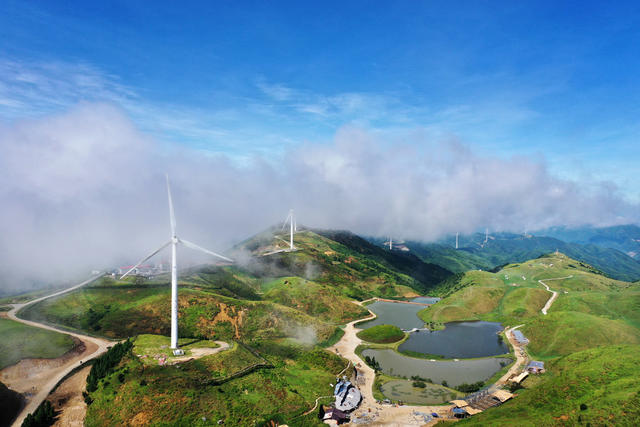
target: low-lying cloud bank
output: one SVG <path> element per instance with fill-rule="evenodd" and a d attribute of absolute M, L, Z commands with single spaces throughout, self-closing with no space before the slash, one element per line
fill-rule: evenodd
<path fill-rule="evenodd" d="M 638 222 L 638 207 L 625 201 L 611 184 L 586 185 L 553 177 L 542 162 L 523 158 L 483 158 L 461 144 L 426 141 L 415 135 L 406 143 L 389 143 L 389 137 L 355 128 L 340 129 L 331 144 L 304 144 L 286 154 L 282 160 L 256 158 L 248 164 L 239 165 L 228 158 L 163 145 L 140 133 L 122 111 L 107 105 L 86 103 L 65 114 L 13 123 L 0 129 L 0 291 L 23 289 L 33 282 L 79 278 L 93 268 L 104 268 L 134 261 L 169 238 L 168 217 L 164 173 L 170 173 L 180 236 L 218 251 L 282 219 L 293 206 L 301 224 L 317 227 L 342 228 L 365 234 L 429 240 L 451 233 L 481 229 L 523 231 L 557 225 L 605 225 Z"/>

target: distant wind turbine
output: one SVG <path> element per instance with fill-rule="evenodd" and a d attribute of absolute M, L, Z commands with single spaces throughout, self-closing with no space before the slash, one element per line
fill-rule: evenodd
<path fill-rule="evenodd" d="M 176 234 L 176 225 L 168 174 L 166 178 L 170 216 L 171 235 L 171 239 L 166 243 L 143 259 L 120 277 L 121 280 L 142 264 L 171 244 L 172 250 L 171 285 L 171 344 L 170 348 L 174 350 L 178 349 L 178 291 L 177 268 L 177 245 L 180 243 L 189 248 L 203 252 L 206 254 L 214 256 L 229 262 L 233 262 L 233 260 L 199 246 L 193 243 L 179 238 Z"/>
<path fill-rule="evenodd" d="M 294 232 L 297 231 L 297 225 L 293 209 L 291 209 L 287 217 L 284 222 L 281 230 L 284 230 L 285 227 L 287 223 L 287 221 L 290 225 L 290 240 L 289 244 L 290 246 L 290 250 L 294 250 L 295 249 L 293 241 Z"/>
<path fill-rule="evenodd" d="M 456 235 L 455 248 L 458 249 L 459 247 L 459 232 L 457 232 Z"/>

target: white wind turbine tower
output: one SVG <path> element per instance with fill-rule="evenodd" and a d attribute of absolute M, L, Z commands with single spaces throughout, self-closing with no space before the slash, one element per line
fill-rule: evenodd
<path fill-rule="evenodd" d="M 459 232 L 456 233 L 455 249 L 458 249 L 459 247 Z"/>
<path fill-rule="evenodd" d="M 171 239 L 166 243 L 143 259 L 120 277 L 122 279 L 142 264 L 168 246 L 171 245 L 172 251 L 171 284 L 171 344 L 170 348 L 174 350 L 174 354 L 178 348 L 178 291 L 177 268 L 177 245 L 180 243 L 187 247 L 194 249 L 230 262 L 234 261 L 217 253 L 208 250 L 188 241 L 178 238 L 176 231 L 176 225 L 168 175 L 166 178 L 167 186 L 169 207 L 170 215 Z"/>
<path fill-rule="evenodd" d="M 290 225 L 290 240 L 289 243 L 291 252 L 295 249 L 293 241 L 293 238 L 294 232 L 298 231 L 297 230 L 297 225 L 293 209 L 290 209 L 289 213 L 287 217 L 284 222 L 281 230 L 285 230 L 284 229 L 288 221 Z"/>

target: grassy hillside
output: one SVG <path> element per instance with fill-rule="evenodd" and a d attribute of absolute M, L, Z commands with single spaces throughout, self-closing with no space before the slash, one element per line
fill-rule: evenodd
<path fill-rule="evenodd" d="M 525 380 L 526 389 L 518 391 L 518 397 L 499 407 L 491 409 L 462 422 L 461 425 L 495 426 L 512 425 L 530 426 L 553 425 L 612 425 L 629 426 L 634 425 L 640 417 L 640 382 L 636 381 L 637 357 L 640 352 L 640 346 L 621 345 L 594 348 L 569 355 L 548 363 L 547 367 L 551 372 L 540 377 Z M 527 386 L 528 382 L 533 380 L 538 384 Z"/>
<path fill-rule="evenodd" d="M 440 281 L 452 274 L 438 266 L 426 264 L 416 257 L 400 255 L 386 251 L 348 232 L 321 231 L 315 232 L 307 230 L 295 234 L 296 251 L 275 253 L 265 256 L 258 256 L 276 249 L 279 240 L 271 234 L 270 240 L 263 234 L 244 243 L 243 249 L 252 251 L 257 257 L 243 267 L 252 274 L 259 277 L 275 277 L 296 276 L 305 278 L 334 287 L 344 296 L 357 299 L 365 299 L 373 296 L 390 297 L 409 296 L 423 294 Z"/>
<path fill-rule="evenodd" d="M 336 324 L 341 324 L 364 317 L 369 313 L 365 308 L 354 303 L 343 295 L 335 288 L 326 284 L 322 284 L 299 277 L 282 277 L 266 283 L 261 287 L 264 291 L 263 299 L 296 309 L 325 321 Z"/>
<path fill-rule="evenodd" d="M 425 322 L 444 322 L 460 320 L 483 320 L 498 321 L 509 324 L 525 323 L 523 330 L 531 341 L 530 350 L 542 358 L 562 355 L 599 345 L 623 343 L 635 343 L 640 336 L 638 328 L 640 321 L 640 287 L 636 284 L 614 280 L 599 274 L 597 269 L 561 254 L 551 254 L 524 263 L 507 265 L 497 273 L 472 271 L 443 283 L 437 290 L 445 297 L 437 304 L 418 313 Z M 551 296 L 538 281 L 544 281 L 554 290 L 559 291 L 559 296 L 551 308 L 548 316 L 542 316 L 540 310 Z M 548 280 L 562 277 L 562 280 Z"/>
<path fill-rule="evenodd" d="M 405 333 L 399 328 L 393 325 L 378 325 L 358 332 L 357 336 L 362 340 L 373 343 L 391 343 L 399 341 L 405 337 Z"/>
<path fill-rule="evenodd" d="M 73 328 L 85 330 L 109 337 L 120 338 L 145 333 L 168 335 L 170 331 L 170 290 L 165 287 L 125 285 L 115 284 L 108 286 L 102 283 L 35 304 L 27 308 L 22 315 L 27 318 L 59 324 Z M 314 336 L 315 340 L 321 341 L 331 336 L 336 328 L 303 312 L 267 301 L 248 301 L 225 297 L 204 291 L 186 288 L 179 291 L 179 329 L 182 337 L 228 340 L 234 338 L 251 340 L 297 336 L 298 332 L 303 330 Z"/>
<path fill-rule="evenodd" d="M 605 345 L 616 344 L 640 344 L 640 331 L 636 328 L 627 324 L 621 320 L 611 320 L 603 317 L 572 311 L 567 312 L 555 311 L 546 316 L 539 316 L 533 319 L 522 328 L 523 333 L 531 341 L 527 349 L 534 357 L 547 358 L 570 354 L 574 352 Z"/>
<path fill-rule="evenodd" d="M 238 378 L 220 384 L 210 381 L 252 365 L 257 357 L 238 344 L 231 350 L 182 364 L 180 368 L 143 365 L 138 358 L 132 355 L 126 357 L 114 372 L 102 381 L 95 392 L 91 393 L 92 403 L 88 408 L 85 425 L 92 426 L 139 424 L 188 426 L 216 424 L 219 420 L 226 425 L 243 426 L 264 425 L 270 420 L 287 420 L 292 425 L 319 425 L 314 413 L 311 417 L 293 419 L 314 406 L 316 397 L 331 393 L 330 384 L 338 373 L 347 366 L 345 361 L 324 350 L 295 346 L 271 344 L 260 347 L 260 353 L 275 367 L 259 369 Z"/>
<path fill-rule="evenodd" d="M 72 338 L 68 335 L 41 329 L 22 324 L 8 319 L 0 318 L 0 337 L 2 337 L 2 344 L 0 347 L 0 369 L 14 364 L 25 358 L 57 358 L 73 348 L 74 344 Z"/>

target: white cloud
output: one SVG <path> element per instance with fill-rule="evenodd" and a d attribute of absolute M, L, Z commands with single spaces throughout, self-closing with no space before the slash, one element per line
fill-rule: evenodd
<path fill-rule="evenodd" d="M 203 245 L 218 251 L 280 220 L 290 207 L 296 208 L 301 225 L 346 228 L 360 233 L 398 236 L 429 240 L 455 231 L 466 232 L 482 227 L 518 231 L 553 225 L 606 224 L 637 221 L 638 206 L 625 202 L 610 184 L 589 185 L 553 177 L 542 162 L 516 157 L 505 159 L 478 155 L 460 143 L 431 141 L 418 132 L 399 135 L 347 127 L 340 130 L 330 145 L 303 144 L 290 149 L 278 164 L 259 156 L 241 165 L 224 156 L 206 156 L 187 148 L 167 148 L 139 130 L 122 111 L 108 105 L 86 103 L 66 113 L 21 121 L 0 128 L 0 206 L 0 271 L 7 287 L 20 288 L 28 280 L 51 280 L 85 274 L 89 268 L 111 266 L 120 262 L 131 262 L 168 238 L 166 198 L 163 176 L 166 171 L 171 174 L 180 234 Z"/>

